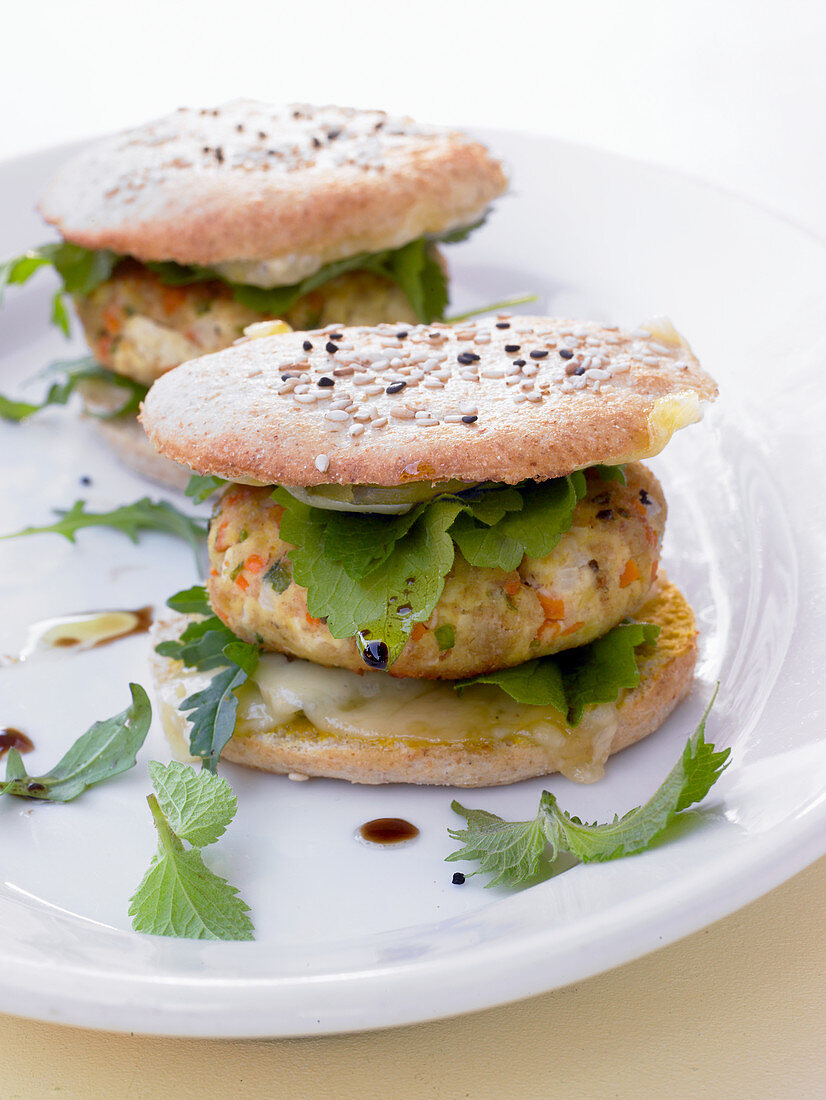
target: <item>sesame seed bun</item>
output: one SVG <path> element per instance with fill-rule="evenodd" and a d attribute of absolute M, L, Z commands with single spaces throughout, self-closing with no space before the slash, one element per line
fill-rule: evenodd
<path fill-rule="evenodd" d="M 539 317 L 505 316 L 469 324 L 335 328 L 256 339 L 183 365 L 159 380 L 147 396 L 140 419 L 159 452 L 198 471 L 234 480 L 307 486 L 325 483 L 394 485 L 415 480 L 516 481 L 557 477 L 596 463 L 616 463 L 657 455 L 676 429 L 698 420 L 718 391 L 683 340 L 665 320 L 629 332 L 610 326 Z"/>
<path fill-rule="evenodd" d="M 283 261 L 261 279 L 241 269 L 227 274 L 234 281 L 288 286 L 333 260 L 400 246 L 419 237 L 474 223 L 508 184 L 502 165 L 481 144 L 460 133 L 421 125 L 377 111 L 303 105 L 274 106 L 241 99 L 216 109 L 182 109 L 141 127 L 108 138 L 77 155 L 63 168 L 40 202 L 40 211 L 68 240 L 90 249 L 110 249 L 145 261 L 165 260 L 213 266 L 234 261 Z"/>
<path fill-rule="evenodd" d="M 600 777 L 606 757 L 644 738 L 659 727 L 690 688 L 696 656 L 696 633 L 692 611 L 675 586 L 666 583 L 638 612 L 636 619 L 658 623 L 662 629 L 656 646 L 639 650 L 640 685 L 622 693 L 615 710 L 616 725 L 601 723 L 589 737 L 587 717 L 579 728 L 547 745 L 518 736 L 502 742 L 486 740 L 483 733 L 476 741 L 417 741 L 400 738 L 372 738 L 320 733 L 307 721 L 231 738 L 222 755 L 227 760 L 275 773 L 333 777 L 366 784 L 397 782 L 473 787 L 499 785 L 560 771 L 572 778 L 589 781 Z M 186 745 L 189 725 L 176 704 L 192 689 L 179 662 L 152 654 L 153 672 L 163 725 L 172 743 Z M 182 616 L 159 627 L 160 638 L 176 637 L 188 619 Z"/>

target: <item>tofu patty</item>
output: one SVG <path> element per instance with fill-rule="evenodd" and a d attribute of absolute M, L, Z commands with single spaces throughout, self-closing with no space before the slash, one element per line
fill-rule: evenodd
<path fill-rule="evenodd" d="M 512 572 L 470 566 L 457 550 L 440 599 L 428 622 L 417 624 L 404 650 L 389 671 L 397 676 L 456 679 L 492 671 L 589 642 L 635 612 L 647 597 L 656 573 L 667 508 L 659 484 L 647 468 L 636 463 L 626 466 L 626 485 L 603 481 L 596 472 L 588 472 L 588 492 L 575 508 L 572 526 L 549 555 L 541 560 L 525 556 Z M 323 665 L 361 670 L 365 668 L 354 639 L 333 639 L 324 621 L 308 615 L 305 589 L 292 582 L 288 544 L 278 537 L 282 509 L 270 499 L 270 489 L 232 485 L 218 501 L 209 532 L 210 575 L 208 586 L 213 610 L 240 638 Z"/>
<path fill-rule="evenodd" d="M 181 363 L 231 346 L 246 326 L 269 317 L 235 301 L 228 286 L 219 281 L 178 286 L 165 285 L 152 270 L 132 259 L 119 264 L 112 276 L 87 296 L 76 296 L 75 305 L 91 350 L 102 365 L 148 386 L 167 371 Z M 340 275 L 299 299 L 280 316 L 295 329 L 312 329 L 331 323 L 372 325 L 387 321 L 415 322 L 415 314 L 399 285 L 367 271 L 354 271 Z"/>

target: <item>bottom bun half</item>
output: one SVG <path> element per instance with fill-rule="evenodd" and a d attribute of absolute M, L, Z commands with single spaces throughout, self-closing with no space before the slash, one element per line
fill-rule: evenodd
<path fill-rule="evenodd" d="M 696 657 L 696 633 L 693 613 L 677 587 L 665 582 L 634 616 L 662 627 L 657 645 L 638 649 L 639 687 L 621 692 L 618 702 L 589 707 L 577 728 L 569 729 L 554 711 L 517 704 L 496 687 L 473 687 L 460 695 L 446 682 L 421 681 L 327 668 L 273 654 L 262 655 L 260 681 L 240 689 L 236 732 L 222 752 L 223 759 L 273 773 L 339 778 L 363 784 L 405 783 L 475 787 L 501 785 L 556 772 L 586 783 L 601 777 L 607 757 L 653 733 L 690 690 Z M 185 754 L 190 725 L 177 705 L 188 695 L 203 689 L 210 675 L 183 668 L 180 662 L 153 654 L 153 673 L 164 729 L 173 746 Z M 189 618 L 182 615 L 155 626 L 156 640 L 178 637 Z"/>

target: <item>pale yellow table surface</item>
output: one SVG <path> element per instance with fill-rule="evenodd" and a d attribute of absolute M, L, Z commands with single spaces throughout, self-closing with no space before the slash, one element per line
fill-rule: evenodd
<path fill-rule="evenodd" d="M 39 1097 L 192 1097 L 384 1098 L 661 1097 L 826 1098 L 826 858 L 775 891 L 715 925 L 643 959 L 571 987 L 484 1013 L 387 1031 L 335 1037 L 262 1041 L 176 1040 L 89 1032 L 0 1016 L 0 1096 L 5 1100 Z"/>

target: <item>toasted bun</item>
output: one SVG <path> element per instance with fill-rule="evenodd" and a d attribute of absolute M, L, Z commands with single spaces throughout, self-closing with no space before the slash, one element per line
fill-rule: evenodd
<path fill-rule="evenodd" d="M 269 285 L 289 284 L 312 273 L 321 264 L 360 253 L 395 248 L 419 237 L 474 223 L 508 184 L 501 164 L 483 146 L 460 133 L 420 125 L 376 111 L 302 105 L 275 106 L 240 99 L 216 109 L 183 109 L 142 127 L 110 137 L 75 156 L 52 183 L 39 205 L 44 218 L 57 226 L 66 239 L 91 249 L 110 249 L 145 261 L 162 260 L 208 265 L 230 261 L 273 260 L 308 253 L 314 260 L 298 272 L 293 266 Z M 234 281 L 257 282 L 256 278 L 238 278 Z"/>
<path fill-rule="evenodd" d="M 716 397 L 716 385 L 700 368 L 687 343 L 664 321 L 628 333 L 611 326 L 535 317 L 509 317 L 459 325 L 357 327 L 288 334 L 255 340 L 181 366 L 154 384 L 143 406 L 142 423 L 159 452 L 196 470 L 234 480 L 301 485 L 328 483 L 393 485 L 413 480 L 516 481 L 560 476 L 587 466 L 649 457 L 659 452 L 676 429 L 701 418 L 703 403 Z"/>
<path fill-rule="evenodd" d="M 641 677 L 638 688 L 624 692 L 615 708 L 611 707 L 610 722 L 592 733 L 587 720 L 551 745 L 543 745 L 519 736 L 504 742 L 485 741 L 483 730 L 475 741 L 442 742 L 391 738 L 372 739 L 318 732 L 308 721 L 232 738 L 223 751 L 224 759 L 274 773 L 332 777 L 367 784 L 399 782 L 473 787 L 505 784 L 560 771 L 572 778 L 589 781 L 600 777 L 606 757 L 638 741 L 657 729 L 689 690 L 696 657 L 696 633 L 692 611 L 675 586 L 667 584 L 639 610 L 636 619 L 658 623 L 662 629 L 656 646 L 640 651 L 639 662 Z M 172 701 L 182 699 L 189 691 L 180 663 L 153 654 L 153 673 L 164 727 L 172 743 L 186 743 L 188 723 Z M 161 628 L 163 637 L 174 637 L 183 626 L 180 620 Z"/>

